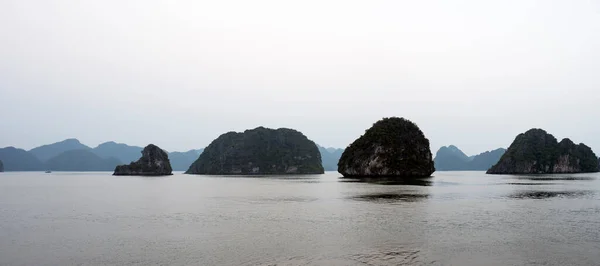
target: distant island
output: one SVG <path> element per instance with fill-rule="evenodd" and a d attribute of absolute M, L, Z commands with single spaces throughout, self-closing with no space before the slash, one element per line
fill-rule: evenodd
<path fill-rule="evenodd" d="M 116 158 L 121 162 L 118 164 L 125 163 L 129 163 L 138 160 L 143 149 L 144 148 L 136 146 L 132 146 L 125 144 L 121 143 L 117 143 L 113 141 L 109 141 L 100 144 L 96 147 L 90 150 L 94 153 L 102 158 Z M 111 170 L 115 170 L 113 166 Z"/>
<path fill-rule="evenodd" d="M 454 145 L 441 147 L 436 154 L 434 161 L 436 170 L 439 171 L 486 171 L 500 160 L 501 156 L 506 152 L 506 149 L 501 148 L 486 152 L 470 157 L 467 155 Z"/>
<path fill-rule="evenodd" d="M 45 167 L 44 163 L 39 160 L 36 156 L 27 151 L 13 147 L 0 148 L 0 158 L 3 162 L 5 171 L 44 171 Z"/>
<path fill-rule="evenodd" d="M 300 132 L 292 129 L 281 128 L 277 130 L 261 127 L 241 132 L 229 132 L 220 136 L 207 146 L 199 157 L 190 167 L 186 173 L 191 174 L 220 175 L 253 175 L 292 174 L 324 174 L 320 153 L 317 145 Z"/>
<path fill-rule="evenodd" d="M 94 148 L 85 145 L 76 139 L 72 138 L 58 142 L 37 147 L 27 151 L 12 147 L 0 148 L 0 158 L 4 163 L 5 171 L 42 171 L 46 170 L 59 171 L 113 171 L 117 165 L 132 162 L 138 160 L 143 149 L 142 147 L 128 145 L 111 141 L 103 143 Z M 204 149 L 196 149 L 185 152 L 172 152 L 168 154 L 172 157 L 171 161 L 174 171 L 186 171 Z"/>
<path fill-rule="evenodd" d="M 118 159 L 111 157 L 106 159 L 102 158 L 89 150 L 81 149 L 76 150 L 71 150 L 63 152 L 49 159 L 45 164 L 46 170 L 59 171 L 112 171 L 116 165 L 121 163 Z"/>
<path fill-rule="evenodd" d="M 392 117 L 383 119 L 377 122 L 360 137 L 345 149 L 338 164 L 338 172 L 345 177 L 369 179 L 378 178 L 394 178 L 401 179 L 410 178 L 429 177 L 435 171 L 429 141 L 416 124 L 403 118 Z"/>
<path fill-rule="evenodd" d="M 188 173 L 257 174 L 314 173 L 325 171 L 337 171 L 346 176 L 354 176 L 354 173 L 379 176 L 373 173 L 389 171 L 393 169 L 377 165 L 362 166 L 353 164 L 350 160 L 365 160 L 364 156 L 374 156 L 367 146 L 359 146 L 366 140 L 356 141 L 348 147 L 363 147 L 364 151 L 355 148 L 342 157 L 347 150 L 320 146 L 309 140 L 302 133 L 292 130 L 297 133 L 283 139 L 279 137 L 277 141 L 268 140 L 274 136 L 269 131 L 285 131 L 286 129 L 277 130 L 260 128 L 240 133 L 231 132 L 224 134 L 213 142 L 218 143 L 234 143 L 239 146 L 230 149 L 213 147 L 205 157 L 213 161 L 200 160 L 205 149 L 194 149 L 184 152 L 167 152 L 171 166 L 173 171 L 184 171 Z M 564 173 L 597 172 L 600 162 L 591 149 L 582 143 L 577 145 L 568 139 L 563 139 L 560 143 L 551 135 L 540 129 L 533 129 L 525 133 L 520 134 L 512 145 L 513 149 L 509 154 L 506 149 L 500 148 L 473 156 L 468 156 L 457 147 L 453 145 L 442 147 L 437 152 L 434 160 L 434 169 L 441 171 L 487 171 L 491 174 L 510 173 Z M 119 165 L 137 161 L 144 148 L 111 141 L 105 142 L 93 148 L 83 144 L 73 137 L 62 141 L 37 147 L 28 151 L 13 147 L 0 148 L 0 166 L 3 171 L 112 171 Z M 278 162 L 269 156 L 273 152 L 272 147 L 278 147 L 276 152 L 292 153 L 296 146 L 289 147 L 288 141 L 303 143 L 298 146 L 311 149 L 304 151 L 313 158 L 318 157 L 321 163 L 305 162 L 311 167 L 295 170 L 287 166 L 302 164 L 284 156 L 284 162 Z M 396 138 L 399 132 L 373 129 L 379 133 L 375 136 L 389 139 Z M 223 159 L 213 157 L 222 152 L 226 154 L 234 154 L 236 158 L 230 157 Z M 243 166 L 234 160 L 246 160 L 255 166 Z M 260 153 L 251 156 L 241 150 L 252 150 Z M 547 143 L 539 143 L 535 139 L 548 139 Z M 388 118 L 387 120 L 400 122 L 401 118 Z M 422 144 L 426 143 L 429 150 L 429 141 L 425 137 Z M 317 152 L 312 151 L 312 144 L 316 146 Z M 261 145 L 267 145 L 266 149 L 257 147 Z M 421 175 L 426 175 L 427 171 L 421 171 Z M 370 136 L 372 142 L 377 138 Z M 407 126 L 401 130 L 410 130 Z M 215 166 L 215 162 L 224 165 Z M 275 167 L 275 170 L 264 170 Z M 266 162 L 258 161 L 266 158 Z M 422 151 L 419 156 L 427 153 Z"/>
<path fill-rule="evenodd" d="M 114 175 L 119 176 L 161 176 L 172 175 L 172 169 L 167 152 L 152 144 L 150 144 L 141 151 L 142 157 L 137 161 L 127 165 L 120 165 L 115 167 Z"/>
<path fill-rule="evenodd" d="M 569 139 L 565 138 L 561 142 L 557 142 L 556 138 L 542 129 L 532 129 L 524 133 L 519 134 L 497 164 L 487 171 L 488 174 L 541 174 L 564 173 L 580 173 L 599 172 L 599 167 L 598 158 L 592 149 L 584 144 L 575 144 Z"/>
<path fill-rule="evenodd" d="M 89 150 L 90 148 L 79 141 L 79 140 L 71 138 L 72 139 L 67 139 L 60 142 L 55 143 L 41 146 L 36 148 L 31 149 L 29 152 L 39 159 L 41 162 L 46 162 L 52 158 L 59 155 L 64 152 L 68 151 L 77 150 Z"/>
<path fill-rule="evenodd" d="M 61 171 L 112 171 L 118 165 L 125 163 L 133 162 L 139 159 L 142 147 L 129 145 L 112 141 L 104 142 L 93 148 L 81 143 L 78 139 L 72 138 L 58 142 L 37 147 L 28 151 L 12 147 L 0 148 L 0 160 L 3 160 L 5 171 L 42 171 L 46 170 Z M 184 152 L 168 152 L 173 171 L 186 171 L 198 158 L 204 149 L 194 149 Z M 336 171 L 338 162 L 344 149 L 328 148 L 318 146 L 321 153 L 322 163 L 326 171 Z M 90 152 L 98 156 L 89 155 Z M 81 154 L 80 158 L 76 154 Z"/>
<path fill-rule="evenodd" d="M 339 159 L 340 159 L 344 149 L 334 148 L 327 148 L 320 146 L 318 146 L 320 153 L 321 153 L 322 163 L 323 166 L 325 171 L 337 171 Z"/>
<path fill-rule="evenodd" d="M 168 153 L 171 164 L 174 171 L 184 171 L 188 170 L 191 165 L 195 162 L 202 153 L 204 149 L 193 149 L 186 152 L 172 152 Z"/>

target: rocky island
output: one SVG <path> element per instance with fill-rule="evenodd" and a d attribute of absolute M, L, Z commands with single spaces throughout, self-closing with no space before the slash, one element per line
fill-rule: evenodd
<path fill-rule="evenodd" d="M 429 141 L 416 124 L 403 118 L 392 117 L 383 119 L 377 122 L 360 137 L 346 148 L 342 155 L 338 164 L 338 172 L 345 177 L 371 179 L 375 178 L 398 179 L 429 177 L 435 170 Z"/>
<path fill-rule="evenodd" d="M 189 168 L 185 173 L 190 174 L 219 175 L 266 175 L 307 174 L 323 174 L 324 170 L 321 160 L 321 155 L 316 144 L 300 132 L 292 129 L 281 128 L 276 130 L 262 127 L 246 131 L 242 133 L 232 132 L 225 133 L 212 142 Z"/>
<path fill-rule="evenodd" d="M 498 163 L 490 168 L 487 172 L 489 174 L 542 174 L 565 173 L 586 173 L 599 171 L 598 159 L 590 147 L 583 144 L 575 144 L 569 139 L 564 139 L 560 142 L 552 135 L 541 129 L 532 129 L 517 136 L 514 141 Z"/>
<path fill-rule="evenodd" d="M 120 165 L 115 168 L 114 175 L 121 176 L 125 175 L 148 176 L 157 176 L 172 175 L 172 168 L 169 160 L 168 155 L 165 151 L 154 145 L 150 144 L 142 150 L 142 156 L 139 160 L 128 165 Z"/>

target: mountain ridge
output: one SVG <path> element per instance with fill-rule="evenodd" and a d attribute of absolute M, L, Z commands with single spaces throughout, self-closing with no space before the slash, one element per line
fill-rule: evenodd
<path fill-rule="evenodd" d="M 105 159 L 97 155 L 88 149 L 80 149 L 76 150 L 69 150 L 49 159 L 45 164 L 47 170 L 58 171 L 112 171 L 115 167 L 122 163 L 117 159 L 113 157 Z"/>
<path fill-rule="evenodd" d="M 51 158 L 56 156 L 66 151 L 72 150 L 87 149 L 91 149 L 90 147 L 83 144 L 77 139 L 73 138 L 69 138 L 62 141 L 57 142 L 40 146 L 32 149 L 28 151 L 39 159 L 40 161 L 45 162 Z"/>
<path fill-rule="evenodd" d="M 439 149 L 434 159 L 435 165 L 437 171 L 487 171 L 493 165 L 499 161 L 501 156 L 506 152 L 506 149 L 502 148 L 484 152 L 473 156 L 468 156 L 457 147 L 453 145 L 444 146 Z"/>

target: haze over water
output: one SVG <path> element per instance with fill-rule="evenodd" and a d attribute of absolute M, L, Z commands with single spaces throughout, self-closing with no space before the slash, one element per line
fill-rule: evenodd
<path fill-rule="evenodd" d="M 344 181 L 334 172 L 313 176 L 255 178 L 177 175 L 166 177 L 114 177 L 107 173 L 1 173 L 0 180 L 0 256 L 2 265 L 316 265 L 598 265 L 600 259 L 600 174 L 555 175 L 549 176 L 492 176 L 479 172 L 436 172 L 434 178 L 404 184 L 384 185 Z"/>

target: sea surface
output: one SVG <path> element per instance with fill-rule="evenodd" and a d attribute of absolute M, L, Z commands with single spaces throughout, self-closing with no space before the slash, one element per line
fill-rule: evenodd
<path fill-rule="evenodd" d="M 252 178 L 244 177 L 194 176 L 179 173 L 168 177 L 115 177 L 107 172 L 89 173 L 0 173 L 0 265 L 600 265 L 600 174 L 529 176 L 492 176 L 479 172 L 436 172 L 434 178 L 401 184 L 385 185 L 341 180 L 339 174 L 332 172 L 317 176 L 271 177 Z"/>

